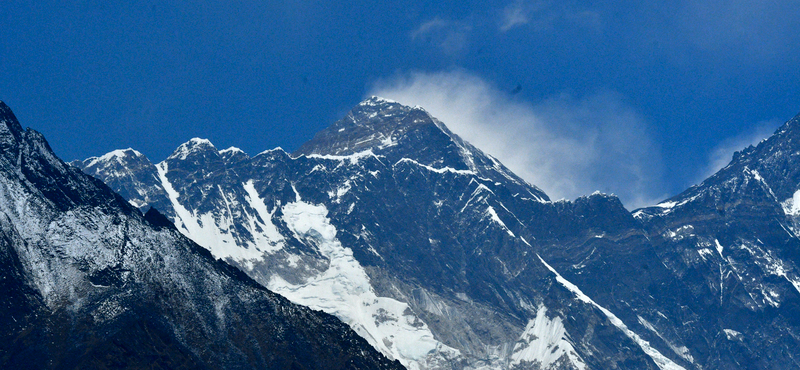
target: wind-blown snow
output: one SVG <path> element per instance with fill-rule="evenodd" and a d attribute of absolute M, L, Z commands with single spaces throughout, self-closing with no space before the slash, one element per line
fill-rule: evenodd
<path fill-rule="evenodd" d="M 388 103 L 391 104 L 395 104 L 398 102 L 388 99 L 377 96 L 373 96 L 361 102 L 359 105 L 364 106 L 379 106 L 379 105 Z"/>
<path fill-rule="evenodd" d="M 540 260 L 551 272 L 555 274 L 557 281 L 569 290 L 575 294 L 577 299 L 586 303 L 593 305 L 606 315 L 610 322 L 621 330 L 639 346 L 656 364 L 661 370 L 686 370 L 683 367 L 675 363 L 654 348 L 645 340 L 631 330 L 617 317 L 612 312 L 596 303 L 582 292 L 578 287 L 564 278 L 553 268 L 548 264 L 537 254 Z"/>
<path fill-rule="evenodd" d="M 320 254 L 329 260 L 329 267 L 319 275 L 308 278 L 304 284 L 294 285 L 274 274 L 267 287 L 297 303 L 335 315 L 349 325 L 372 345 L 390 358 L 398 359 L 406 366 L 413 369 L 426 367 L 427 360 L 433 356 L 455 357 L 459 352 L 437 341 L 426 324 L 417 318 L 406 303 L 384 297 L 378 297 L 372 289 L 368 276 L 349 248 L 343 247 L 336 237 L 337 231 L 327 217 L 328 211 L 324 205 L 315 205 L 298 200 L 282 206 L 283 220 L 298 240 L 309 242 L 316 246 Z"/>

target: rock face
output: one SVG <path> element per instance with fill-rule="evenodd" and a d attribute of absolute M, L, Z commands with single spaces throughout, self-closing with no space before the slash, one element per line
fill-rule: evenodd
<path fill-rule="evenodd" d="M 144 214 L 99 181 L 57 159 L 40 133 L 22 128 L 8 107 L 0 102 L 0 297 L 0 367 L 5 369 L 62 368 L 305 368 L 390 369 L 402 367 L 374 351 L 364 340 L 332 316 L 292 304 L 225 263 L 214 259 L 208 251 L 182 236 L 169 220 L 153 209 Z M 146 169 L 147 165 L 146 161 L 121 163 L 118 168 Z M 142 183 L 131 183 L 129 189 L 148 188 Z"/>
<path fill-rule="evenodd" d="M 800 254 L 798 219 L 800 207 L 800 115 L 784 124 L 774 135 L 757 145 L 736 153 L 729 165 L 702 183 L 653 207 L 638 210 L 634 214 L 644 224 L 660 258 L 678 280 L 685 284 L 695 299 L 686 303 L 687 320 L 697 320 L 705 324 L 687 326 L 678 331 L 680 335 L 693 339 L 688 345 L 709 358 L 709 365 L 718 368 L 796 368 L 800 366 Z"/>
<path fill-rule="evenodd" d="M 159 164 L 147 163 L 133 150 L 119 151 L 73 164 L 108 183 L 143 211 L 154 205 L 173 221 L 177 229 L 219 258 L 229 262 L 266 287 L 298 303 L 336 315 L 381 352 L 411 368 L 656 369 L 700 368 L 709 362 L 690 349 L 684 336 L 672 335 L 680 316 L 660 321 L 661 304 L 673 310 L 692 297 L 689 286 L 662 264 L 646 229 L 612 196 L 597 194 L 571 201 L 552 202 L 541 190 L 519 178 L 494 159 L 459 138 L 421 108 L 404 106 L 384 99 L 369 98 L 291 155 L 277 148 L 251 157 L 235 148 L 217 150 L 208 140 L 192 139 Z"/>

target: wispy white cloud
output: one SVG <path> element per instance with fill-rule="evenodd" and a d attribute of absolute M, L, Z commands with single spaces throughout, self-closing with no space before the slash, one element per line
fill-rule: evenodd
<path fill-rule="evenodd" d="M 781 123 L 780 119 L 773 119 L 756 123 L 748 130 L 736 136 L 728 138 L 722 141 L 709 152 L 708 161 L 708 165 L 696 179 L 694 183 L 698 184 L 729 164 L 735 151 L 740 151 L 751 145 L 756 145 L 762 140 L 771 136 Z"/>
<path fill-rule="evenodd" d="M 523 1 L 517 1 L 506 6 L 503 10 L 500 25 L 500 31 L 505 32 L 517 26 L 523 25 L 529 22 L 528 8 L 527 10 Z"/>
<path fill-rule="evenodd" d="M 629 209 L 653 203 L 666 195 L 660 190 L 661 162 L 658 150 L 649 138 L 646 122 L 621 96 L 612 92 L 604 92 L 581 97 L 558 96 L 536 103 L 521 101 L 481 78 L 464 70 L 433 73 L 409 73 L 377 82 L 370 93 L 392 99 L 408 105 L 420 105 L 442 121 L 455 133 L 502 161 L 513 171 L 531 183 L 540 187 L 553 198 L 574 198 L 597 191 L 617 194 Z"/>
<path fill-rule="evenodd" d="M 562 2 L 547 0 L 517 0 L 504 7 L 500 13 L 499 22 L 499 31 L 506 32 L 515 28 L 527 25 L 536 30 L 551 30 L 559 25 L 567 27 L 580 27 L 584 29 L 600 30 L 602 26 L 602 18 L 599 12 L 584 7 Z"/>
<path fill-rule="evenodd" d="M 411 32 L 410 36 L 412 40 L 429 43 L 442 50 L 445 54 L 454 55 L 463 52 L 469 45 L 469 34 L 473 27 L 469 23 L 462 21 L 455 21 L 442 19 L 438 17 L 423 23 Z"/>

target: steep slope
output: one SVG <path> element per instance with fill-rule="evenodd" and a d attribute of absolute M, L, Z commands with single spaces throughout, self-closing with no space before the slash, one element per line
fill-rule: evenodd
<path fill-rule="evenodd" d="M 227 264 L 213 259 L 209 253 L 181 235 L 168 220 L 152 209 L 145 216 L 99 181 L 62 162 L 54 155 L 42 135 L 32 130 L 23 130 L 8 107 L 0 102 L 0 294 L 3 298 L 0 314 L 0 367 L 7 369 L 53 368 L 350 368 L 401 368 L 373 350 L 366 342 L 332 316 L 297 306 L 270 292 Z"/>
<path fill-rule="evenodd" d="M 494 159 L 465 142 L 419 107 L 407 107 L 381 98 L 369 98 L 292 155 L 277 149 L 251 157 L 234 149 L 219 151 L 208 140 L 194 139 L 180 146 L 169 158 L 144 170 L 131 171 L 130 179 L 150 179 L 155 171 L 163 191 L 129 190 L 128 194 L 163 194 L 149 204 L 171 204 L 164 212 L 181 231 L 217 256 L 237 266 L 260 283 L 298 303 L 336 315 L 383 353 L 413 368 L 477 368 L 607 369 L 676 369 L 691 362 L 669 351 L 668 345 L 638 322 L 635 314 L 617 315 L 561 274 L 564 264 L 546 262 L 574 254 L 559 245 L 591 235 L 634 235 L 634 240 L 647 240 L 639 225 L 614 197 L 596 195 L 573 202 L 551 202 L 541 190 L 521 180 Z M 109 183 L 125 171 L 104 168 L 105 156 L 76 164 Z"/>
<path fill-rule="evenodd" d="M 697 299 L 688 307 L 702 315 L 697 318 L 715 330 L 690 333 L 707 347 L 707 355 L 716 358 L 715 365 L 721 367 L 745 366 L 752 368 L 800 368 L 800 269 L 800 241 L 797 231 L 800 197 L 800 115 L 786 123 L 769 138 L 734 155 L 730 164 L 702 183 L 653 207 L 637 210 L 634 215 L 645 225 L 663 263 L 673 271 L 675 276 L 689 286 Z"/>

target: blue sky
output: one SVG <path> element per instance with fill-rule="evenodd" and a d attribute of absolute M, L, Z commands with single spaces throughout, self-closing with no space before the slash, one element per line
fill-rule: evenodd
<path fill-rule="evenodd" d="M 0 5 L 0 66 L 0 99 L 9 104 L 23 124 L 43 132 L 56 152 L 65 160 L 80 159 L 131 146 L 158 162 L 191 137 L 209 138 L 218 148 L 237 146 L 251 154 L 279 146 L 291 151 L 336 120 L 367 95 L 377 94 L 426 108 L 456 132 L 497 157 L 554 198 L 571 198 L 597 190 L 618 194 L 629 208 L 650 203 L 681 191 L 720 167 L 734 151 L 766 136 L 800 111 L 800 11 L 796 1 L 712 0 L 657 2 L 500 1 L 490 4 L 471 1 L 406 2 L 236 1 L 224 2 L 116 1 L 36 2 L 9 0 Z"/>

